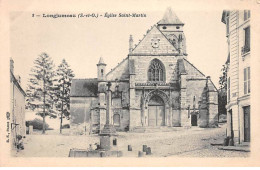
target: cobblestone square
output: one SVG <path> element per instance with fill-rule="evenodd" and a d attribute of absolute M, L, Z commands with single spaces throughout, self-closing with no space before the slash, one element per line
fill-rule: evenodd
<path fill-rule="evenodd" d="M 117 149 L 123 151 L 123 157 L 138 157 L 138 151 L 142 151 L 142 145 L 146 145 L 151 148 L 152 154 L 148 155 L 143 154 L 144 157 L 249 157 L 250 152 L 231 151 L 219 150 L 217 146 L 212 146 L 211 143 L 221 143 L 225 136 L 225 125 L 222 125 L 218 128 L 203 128 L 193 127 L 189 128 L 181 127 L 169 128 L 161 129 L 160 131 L 151 133 L 147 132 L 148 133 L 119 132 L 117 142 L 118 144 Z M 65 130 L 63 135 L 59 135 L 57 131 L 47 131 L 46 136 L 36 132 L 32 135 L 27 135 L 24 141 L 25 149 L 19 152 L 13 152 L 13 156 L 20 157 L 67 157 L 71 148 L 87 149 L 91 143 L 95 148 L 94 144 L 99 142 L 99 137 L 96 135 L 88 135 L 72 136 Z M 132 145 L 132 151 L 127 151 L 128 145 Z"/>

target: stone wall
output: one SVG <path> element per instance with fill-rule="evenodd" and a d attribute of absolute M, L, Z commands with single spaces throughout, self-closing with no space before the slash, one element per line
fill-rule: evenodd
<path fill-rule="evenodd" d="M 86 121 L 88 124 L 90 120 L 91 108 L 93 107 L 97 107 L 98 105 L 98 98 L 96 97 L 71 97 L 70 102 L 71 102 L 70 107 L 71 116 L 70 123 L 72 126 L 75 125 L 82 124 Z"/>
<path fill-rule="evenodd" d="M 130 118 L 129 115 L 129 110 L 125 109 L 113 109 L 113 116 L 117 114 L 119 114 L 120 118 L 120 124 L 121 125 L 117 126 L 113 123 L 114 124 L 117 131 L 128 131 L 129 127 Z"/>
<path fill-rule="evenodd" d="M 186 106 L 190 106 L 190 108 L 193 108 L 193 101 L 195 95 L 195 107 L 198 108 L 198 102 L 202 94 L 204 88 L 206 84 L 206 79 L 202 80 L 204 79 L 199 79 L 195 80 L 188 80 L 187 82 L 186 99 Z"/>
<path fill-rule="evenodd" d="M 11 106 L 10 108 L 12 109 L 13 108 L 10 113 L 11 113 L 10 118 L 11 116 L 11 122 L 9 123 L 13 123 L 18 124 L 15 128 L 11 129 L 11 139 L 10 137 L 11 142 L 14 142 L 16 138 L 17 135 L 25 136 L 26 132 L 25 121 L 25 97 L 24 95 L 16 85 L 12 82 L 11 84 L 10 82 L 11 88 L 11 98 L 10 102 Z M 14 145 L 11 146 L 14 147 Z"/>

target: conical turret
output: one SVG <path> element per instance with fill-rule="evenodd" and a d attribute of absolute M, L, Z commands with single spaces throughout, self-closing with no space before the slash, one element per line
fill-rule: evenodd
<path fill-rule="evenodd" d="M 106 65 L 102 57 L 100 57 L 100 59 L 97 65 L 97 76 L 98 80 L 105 80 L 106 70 L 105 72 L 106 66 Z"/>

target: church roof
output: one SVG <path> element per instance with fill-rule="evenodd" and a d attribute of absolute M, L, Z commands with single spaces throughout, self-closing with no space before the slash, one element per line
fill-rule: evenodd
<path fill-rule="evenodd" d="M 74 79 L 72 80 L 71 91 L 71 97 L 97 97 L 98 91 L 98 83 L 97 78 L 92 78 L 94 79 Z"/>
<path fill-rule="evenodd" d="M 217 89 L 215 85 L 214 84 L 211 79 L 210 79 L 208 83 L 208 87 L 209 91 L 217 91 Z"/>
<path fill-rule="evenodd" d="M 163 19 L 158 22 L 158 25 L 171 25 L 180 24 L 184 24 L 184 23 L 180 21 L 180 20 L 177 16 L 171 9 L 170 7 L 168 8 L 167 9 L 163 17 Z"/>

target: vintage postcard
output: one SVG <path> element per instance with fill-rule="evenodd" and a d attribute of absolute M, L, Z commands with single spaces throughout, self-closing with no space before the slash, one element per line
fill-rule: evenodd
<path fill-rule="evenodd" d="M 1 31 L 1 111 L 0 166 L 259 166 L 260 119 L 259 110 L 259 67 L 260 61 L 259 56 L 260 0 L 222 1 L 191 0 L 187 1 L 171 1 L 165 0 L 135 1 L 64 1 L 60 0 L 48 1 L 19 1 L 0 1 Z"/>

